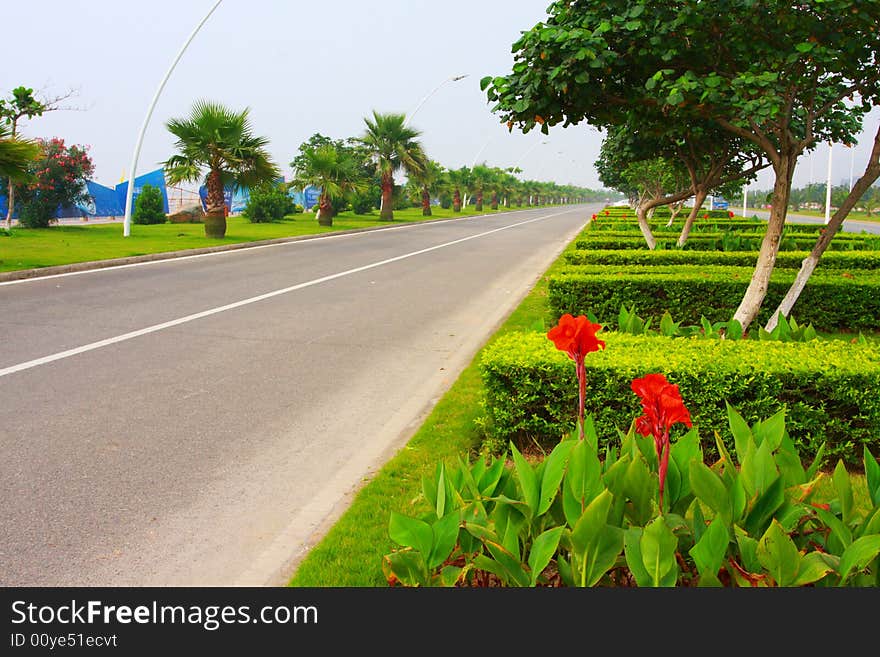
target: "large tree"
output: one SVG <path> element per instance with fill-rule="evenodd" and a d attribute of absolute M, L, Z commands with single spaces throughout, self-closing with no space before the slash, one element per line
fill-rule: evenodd
<path fill-rule="evenodd" d="M 180 151 L 164 162 L 165 174 L 170 185 L 204 180 L 207 190 L 207 209 L 205 219 L 205 233 L 207 237 L 222 238 L 226 232 L 226 220 L 224 188 L 230 185 L 233 189 L 251 187 L 279 179 L 280 171 L 266 149 L 269 139 L 254 135 L 249 116 L 249 109 L 237 112 L 215 102 L 201 100 L 195 103 L 188 118 L 168 120 L 166 127 L 177 139 L 174 146 Z"/>
<path fill-rule="evenodd" d="M 361 139 L 373 156 L 377 172 L 381 177 L 382 196 L 380 215 L 381 220 L 393 220 L 394 173 L 402 169 L 409 175 L 417 174 L 425 168 L 428 159 L 418 139 L 420 131 L 407 126 L 405 115 L 393 113 L 382 114 L 374 110 L 372 119 L 365 117 L 366 130 Z"/>
<path fill-rule="evenodd" d="M 764 299 L 778 249 L 787 209 L 792 176 L 799 155 L 819 141 L 851 143 L 865 113 L 879 101 L 880 73 L 876 54 L 880 51 L 880 3 L 833 0 L 794 3 L 769 0 L 727 0 L 722 4 L 695 0 L 579 0 L 552 3 L 546 20 L 525 33 L 514 45 L 515 60 L 511 74 L 481 81 L 502 120 L 528 131 L 538 125 L 546 133 L 551 126 L 587 122 L 599 126 L 619 125 L 645 112 L 665 114 L 670 134 L 680 134 L 689 121 L 706 120 L 759 148 L 771 164 L 775 176 L 771 213 L 755 271 L 735 317 L 746 328 L 756 317 Z"/>
<path fill-rule="evenodd" d="M 10 99 L 0 99 L 0 124 L 5 124 L 9 131 L 9 136 L 12 140 L 18 137 L 19 122 L 23 119 L 42 116 L 44 113 L 68 108 L 62 106 L 62 102 L 75 94 L 75 90 L 69 90 L 62 94 L 49 97 L 41 94 L 40 97 L 35 96 L 34 90 L 23 86 L 19 86 L 12 90 Z M 10 227 L 15 205 L 15 186 L 19 181 L 10 176 L 7 180 L 7 212 L 5 220 L 7 229 Z"/>

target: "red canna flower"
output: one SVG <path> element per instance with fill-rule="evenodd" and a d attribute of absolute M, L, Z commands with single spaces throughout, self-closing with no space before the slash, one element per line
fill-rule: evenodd
<path fill-rule="evenodd" d="M 734 213 L 733 211 L 729 211 L 729 217 L 732 218 L 734 217 Z"/>
<path fill-rule="evenodd" d="M 584 363 L 586 354 L 605 348 L 605 342 L 596 337 L 596 333 L 602 328 L 600 324 L 593 324 L 589 319 L 582 315 L 576 318 L 567 313 L 561 316 L 557 324 L 547 332 L 547 336 L 560 351 L 564 351 L 575 362 L 579 388 L 578 424 L 580 438 L 584 439 L 584 413 L 586 376 Z"/>
<path fill-rule="evenodd" d="M 703 216 L 704 219 L 708 219 L 709 218 L 709 214 L 707 213 L 706 212 Z"/>
<path fill-rule="evenodd" d="M 610 211 L 606 210 L 604 212 L 606 216 L 609 216 L 610 215 Z"/>
<path fill-rule="evenodd" d="M 661 512 L 663 507 L 663 492 L 668 464 L 670 444 L 669 431 L 673 424 L 682 423 L 688 427 L 692 426 L 689 410 L 685 407 L 677 385 L 670 384 L 662 374 L 649 374 L 642 378 L 632 380 L 631 388 L 640 398 L 643 414 L 635 420 L 636 431 L 644 436 L 653 436 L 659 467 L 659 491 Z"/>

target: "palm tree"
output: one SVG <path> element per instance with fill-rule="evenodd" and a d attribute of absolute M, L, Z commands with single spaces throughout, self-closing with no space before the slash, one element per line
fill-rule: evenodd
<path fill-rule="evenodd" d="M 493 171 L 484 163 L 476 166 L 472 168 L 472 185 L 474 189 L 476 201 L 475 204 L 475 210 L 479 212 L 483 210 L 483 198 L 485 189 L 490 185 L 493 177 Z"/>
<path fill-rule="evenodd" d="M 448 175 L 449 181 L 453 194 L 453 199 L 452 206 L 453 212 L 461 212 L 462 206 L 462 189 L 467 189 L 471 182 L 471 171 L 468 167 L 464 166 L 455 170 L 449 170 Z"/>
<path fill-rule="evenodd" d="M 0 177 L 8 179 L 13 182 L 24 182 L 30 177 L 28 169 L 30 163 L 38 157 L 41 151 L 40 145 L 34 141 L 13 137 L 11 128 L 4 123 L 0 123 Z"/>
<path fill-rule="evenodd" d="M 218 103 L 198 100 L 187 119 L 171 119 L 166 124 L 167 129 L 177 138 L 175 145 L 179 152 L 163 163 L 169 184 L 199 181 L 203 176 L 207 190 L 207 210 L 205 220 L 205 233 L 207 237 L 223 238 L 226 231 L 224 188 L 231 185 L 235 190 L 277 180 L 281 172 L 266 150 L 268 139 L 253 135 L 247 108 L 240 112 L 233 111 Z"/>
<path fill-rule="evenodd" d="M 431 216 L 432 212 L 430 206 L 431 192 L 443 177 L 444 171 L 443 166 L 432 160 L 427 160 L 424 167 L 420 172 L 414 172 L 411 176 L 412 180 L 416 182 L 420 188 L 422 211 L 423 216 Z"/>
<path fill-rule="evenodd" d="M 366 131 L 361 140 L 369 149 L 376 165 L 376 169 L 381 178 L 382 197 L 381 201 L 380 220 L 393 220 L 393 207 L 392 198 L 394 186 L 394 173 L 402 168 L 408 176 L 416 175 L 425 168 L 427 158 L 421 145 L 416 139 L 422 133 L 405 125 L 405 115 L 392 113 L 381 114 L 373 110 L 373 121 L 365 117 Z"/>
<path fill-rule="evenodd" d="M 341 198 L 350 193 L 363 191 L 367 186 L 367 182 L 362 179 L 358 162 L 347 150 L 339 149 L 331 143 L 314 148 L 308 148 L 303 150 L 291 184 L 301 189 L 311 185 L 322 189 L 319 197 L 317 218 L 319 225 L 331 226 L 334 213 L 332 203 L 334 199 Z"/>

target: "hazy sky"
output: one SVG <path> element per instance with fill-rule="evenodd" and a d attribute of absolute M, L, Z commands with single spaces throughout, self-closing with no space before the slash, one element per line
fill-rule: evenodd
<path fill-rule="evenodd" d="M 288 2 L 265 0 L 224 0 L 187 49 L 168 82 L 151 119 L 137 165 L 138 174 L 153 170 L 173 152 L 173 140 L 163 125 L 169 118 L 187 116 L 193 101 L 202 98 L 221 102 L 235 109 L 250 107 L 254 131 L 271 139 L 270 152 L 286 174 L 300 144 L 317 131 L 335 139 L 360 135 L 370 111 L 410 113 L 427 97 L 412 119 L 430 156 L 451 169 L 482 160 L 493 166 L 521 166 L 522 177 L 601 188 L 594 166 L 602 134 L 586 124 L 542 133 L 510 133 L 491 112 L 478 82 L 482 76 L 509 73 L 512 62 L 511 46 L 522 32 L 544 18 L 550 0 L 415 0 Z M 4 97 L 19 84 L 53 95 L 74 87 L 78 93 L 70 102 L 83 111 L 57 111 L 29 121 L 22 130 L 27 136 L 62 137 L 69 143 L 90 144 L 98 181 L 111 186 L 128 174 L 135 143 L 149 104 L 174 56 L 216 0 L 130 2 L 115 0 L 31 0 L 3 5 L 3 23 L 8 26 L 0 40 L 0 92 Z M 836 145 L 832 156 L 835 184 L 864 168 L 880 112 L 874 111 L 854 152 Z M 820 146 L 813 156 L 804 155 L 795 177 L 795 186 L 826 179 L 828 146 Z M 758 186 L 770 187 L 770 177 L 764 175 Z M 449 78 L 466 73 L 468 77 L 453 83 Z"/>

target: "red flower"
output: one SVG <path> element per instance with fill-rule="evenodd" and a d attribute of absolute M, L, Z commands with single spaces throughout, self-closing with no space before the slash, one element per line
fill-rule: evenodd
<path fill-rule="evenodd" d="M 729 217 L 732 218 L 734 217 L 734 213 L 733 211 L 729 211 Z"/>
<path fill-rule="evenodd" d="M 576 319 L 570 314 L 564 314 L 559 320 L 558 324 L 548 331 L 547 336 L 555 344 L 556 348 L 567 353 L 575 361 L 582 360 L 587 353 L 605 348 L 605 342 L 596 338 L 596 332 L 601 329 L 601 325 L 591 323 L 583 314 Z"/>
<path fill-rule="evenodd" d="M 703 217 L 704 219 L 708 219 L 709 218 L 709 214 L 707 213 L 705 213 Z"/>
<path fill-rule="evenodd" d="M 595 221 L 597 218 L 597 214 L 593 213 L 591 218 Z"/>
<path fill-rule="evenodd" d="M 670 449 L 669 431 L 672 424 L 683 423 L 688 427 L 692 426 L 690 415 L 683 402 L 677 385 L 670 384 L 662 374 L 649 374 L 642 378 L 632 380 L 631 388 L 640 398 L 643 414 L 635 420 L 636 431 L 644 436 L 653 436 L 659 464 L 659 490 L 661 512 L 663 504 L 663 493 Z"/>
<path fill-rule="evenodd" d="M 601 329 L 601 325 L 592 323 L 583 315 L 575 318 L 570 314 L 564 314 L 559 320 L 558 324 L 548 331 L 547 336 L 555 344 L 556 348 L 567 353 L 570 358 L 575 361 L 579 390 L 578 423 L 580 439 L 584 439 L 584 415 L 586 376 L 584 361 L 586 354 L 601 349 L 605 349 L 605 342 L 596 338 L 596 332 Z"/>
<path fill-rule="evenodd" d="M 610 211 L 606 210 L 604 211 L 606 212 L 604 212 L 607 217 L 610 213 Z"/>

